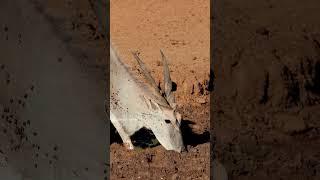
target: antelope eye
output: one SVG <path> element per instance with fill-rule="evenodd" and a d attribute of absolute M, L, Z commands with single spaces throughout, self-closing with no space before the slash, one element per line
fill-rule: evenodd
<path fill-rule="evenodd" d="M 168 124 L 172 122 L 169 120 L 165 120 L 165 122 Z"/>

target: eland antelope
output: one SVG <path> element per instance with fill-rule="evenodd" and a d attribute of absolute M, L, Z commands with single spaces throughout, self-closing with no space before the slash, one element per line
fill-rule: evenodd
<path fill-rule="evenodd" d="M 148 84 L 140 82 L 129 72 L 127 67 L 120 59 L 111 40 L 110 42 L 110 119 L 112 123 L 117 130 L 123 142 L 127 149 L 134 149 L 130 136 L 143 127 L 151 130 L 159 142 L 165 149 L 180 152 L 184 150 L 184 145 L 180 128 L 181 120 L 181 115 L 177 112 L 175 98 L 172 92 L 172 83 L 166 58 L 161 50 L 160 51 L 162 57 L 165 88 L 163 94 L 156 84 L 150 73 L 145 66 L 136 53 L 132 53 L 139 65 Z"/>

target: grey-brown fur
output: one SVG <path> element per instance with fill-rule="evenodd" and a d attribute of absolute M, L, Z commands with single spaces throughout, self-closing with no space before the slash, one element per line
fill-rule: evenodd
<path fill-rule="evenodd" d="M 110 82 L 110 119 L 113 124 L 119 133 L 125 145 L 129 149 L 134 149 L 133 145 L 131 141 L 130 136 L 143 127 L 150 129 L 154 134 L 160 143 L 168 150 L 172 150 L 180 152 L 184 149 L 184 146 L 180 129 L 181 115 L 176 110 L 174 98 L 169 99 L 162 95 L 159 89 L 154 86 L 154 81 L 142 62 L 136 54 L 134 55 L 140 66 L 149 84 L 139 83 L 128 70 L 119 57 L 111 41 L 110 50 L 110 71 L 111 75 Z M 165 90 L 169 97 L 173 96 L 171 89 L 166 88 Z M 171 78 L 170 81 L 166 81 L 166 87 L 168 87 L 168 83 L 171 83 Z M 165 76 L 167 80 L 170 75 L 166 74 Z M 165 62 L 164 64 L 164 68 L 168 68 Z M 166 61 L 163 54 L 163 61 Z M 168 73 L 168 69 L 163 69 Z"/>

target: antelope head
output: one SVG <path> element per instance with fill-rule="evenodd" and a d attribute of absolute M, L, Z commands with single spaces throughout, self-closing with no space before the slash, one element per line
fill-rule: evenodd
<path fill-rule="evenodd" d="M 179 152 L 183 151 L 185 149 L 180 128 L 181 122 L 181 114 L 177 111 L 177 107 L 174 94 L 172 91 L 172 82 L 168 65 L 167 59 L 162 51 L 160 50 L 162 60 L 163 64 L 164 86 L 164 93 L 157 85 L 150 73 L 146 68 L 144 64 L 140 59 L 137 54 L 133 52 L 133 55 L 137 61 L 141 69 L 143 74 L 147 81 L 152 87 L 155 93 L 155 97 L 159 98 L 153 98 L 146 96 L 144 96 L 146 102 L 149 109 L 152 113 L 152 115 L 148 121 L 148 128 L 150 128 L 160 143 L 165 149 L 169 150 L 173 150 Z"/>

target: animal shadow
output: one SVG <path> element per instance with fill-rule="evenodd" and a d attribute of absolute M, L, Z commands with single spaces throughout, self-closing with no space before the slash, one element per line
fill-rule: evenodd
<path fill-rule="evenodd" d="M 205 131 L 201 134 L 194 133 L 191 128 L 190 125 L 194 125 L 195 123 L 189 120 L 182 120 L 181 123 L 181 127 L 180 127 L 182 132 L 183 140 L 185 145 L 197 146 L 197 145 L 206 143 L 210 141 L 210 132 L 206 131 Z"/>
<path fill-rule="evenodd" d="M 209 142 L 210 138 L 210 133 L 207 131 L 203 132 L 202 134 L 198 134 L 193 132 L 191 127 L 189 126 L 194 124 L 196 124 L 195 123 L 189 120 L 182 120 L 181 123 L 181 130 L 183 139 L 185 146 L 189 145 L 194 147 L 195 146 Z M 131 137 L 132 142 L 135 147 L 139 147 L 143 149 L 155 147 L 160 145 L 160 144 L 152 132 L 152 131 L 145 128 L 142 128 L 134 134 Z M 122 144 L 122 140 L 112 123 L 110 123 L 110 144 L 114 143 L 121 144 Z"/>
<path fill-rule="evenodd" d="M 143 149 L 148 148 L 154 147 L 160 145 L 156 138 L 152 132 L 152 131 L 145 128 L 143 128 L 141 129 L 131 136 L 131 140 L 133 144 L 135 147 L 139 147 Z M 123 143 L 121 138 L 112 123 L 110 123 L 110 144 L 114 143 L 121 144 Z"/>

